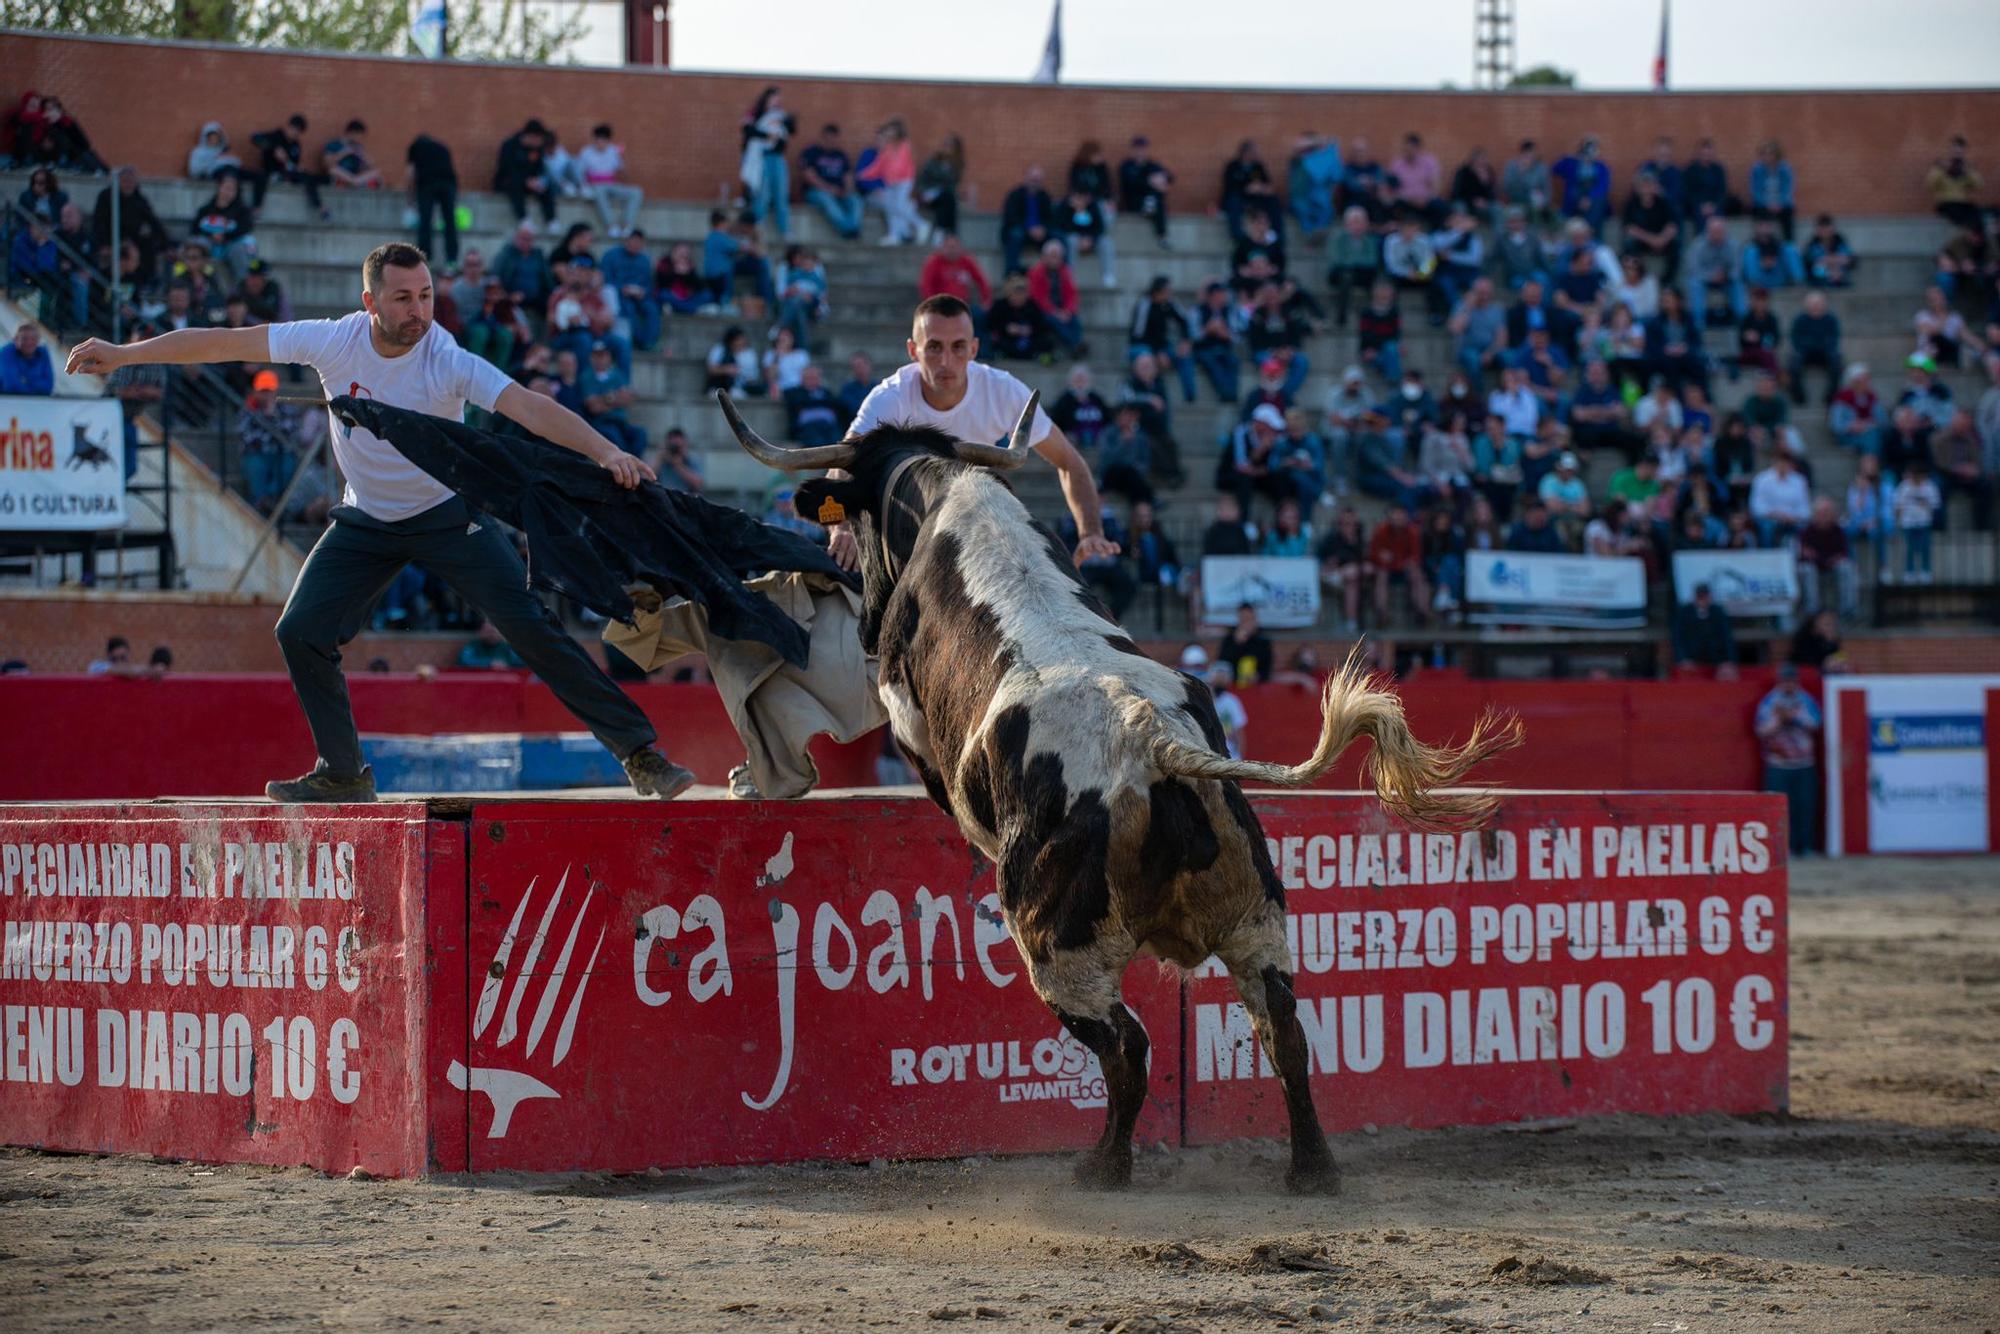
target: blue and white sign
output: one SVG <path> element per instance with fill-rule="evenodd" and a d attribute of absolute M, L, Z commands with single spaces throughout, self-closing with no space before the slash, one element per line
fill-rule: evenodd
<path fill-rule="evenodd" d="M 1317 562 L 1308 557 L 1210 556 L 1202 560 L 1202 622 L 1212 626 L 1233 625 L 1239 607 L 1246 602 L 1257 609 L 1261 625 L 1266 628 L 1302 628 L 1316 625 L 1321 604 Z"/>
<path fill-rule="evenodd" d="M 1537 553 L 1472 551 L 1466 554 L 1466 601 L 1475 607 L 1468 618 L 1476 622 L 1635 629 L 1644 625 L 1647 598 L 1644 561 L 1631 557 L 1593 557 Z"/>
<path fill-rule="evenodd" d="M 1682 604 L 1692 603 L 1696 586 L 1707 584 L 1716 602 L 1733 616 L 1777 616 L 1786 614 L 1798 601 L 1800 589 L 1795 553 L 1782 549 L 1676 551 L 1672 557 L 1676 600 Z"/>
<path fill-rule="evenodd" d="M 1865 800 L 1868 852 L 1984 852 L 1990 850 L 1987 691 L 2000 683 L 1995 676 L 1830 676 L 1826 680 L 1829 851 L 1836 854 L 1861 850 L 1845 847 L 1844 805 L 1851 800 Z M 1851 746 L 1841 737 L 1842 699 L 1859 692 L 1865 701 L 1866 747 Z M 1845 767 L 1851 753 L 1866 765 L 1865 785 L 1851 781 Z"/>

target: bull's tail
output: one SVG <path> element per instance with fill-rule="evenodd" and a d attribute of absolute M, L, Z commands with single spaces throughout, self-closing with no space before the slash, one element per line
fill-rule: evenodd
<path fill-rule="evenodd" d="M 1128 707 L 1128 723 L 1151 733 L 1153 760 L 1163 772 L 1188 777 L 1302 787 L 1325 775 L 1353 742 L 1364 735 L 1375 742 L 1363 768 L 1385 808 L 1418 828 L 1445 829 L 1479 826 L 1490 817 L 1499 800 L 1492 790 L 1446 792 L 1479 763 L 1520 743 L 1523 732 L 1518 718 L 1484 713 L 1465 742 L 1457 746 L 1431 746 L 1417 739 L 1408 727 L 1399 696 L 1372 686 L 1357 649 L 1328 681 L 1322 696 L 1322 727 L 1313 755 L 1296 766 L 1230 759 L 1175 737 L 1150 701 L 1136 698 Z"/>

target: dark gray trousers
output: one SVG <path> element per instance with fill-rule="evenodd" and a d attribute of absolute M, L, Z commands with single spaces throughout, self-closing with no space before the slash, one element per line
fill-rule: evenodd
<path fill-rule="evenodd" d="M 406 520 L 384 522 L 345 505 L 332 510 L 332 520 L 306 560 L 274 632 L 313 735 L 321 767 L 342 776 L 358 775 L 363 761 L 341 663 L 341 648 L 361 631 L 377 598 L 406 564 L 414 560 L 443 579 L 491 620 L 528 666 L 613 754 L 621 759 L 655 742 L 656 732 L 643 713 L 556 622 L 528 588 L 526 572 L 516 550 L 493 520 L 472 513 L 462 498 L 455 498 Z"/>

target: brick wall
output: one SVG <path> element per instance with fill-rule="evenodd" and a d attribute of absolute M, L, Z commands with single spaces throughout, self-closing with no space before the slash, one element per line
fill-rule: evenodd
<path fill-rule="evenodd" d="M 785 78 L 787 100 L 808 131 L 829 118 L 847 126 L 850 142 L 890 114 L 904 116 L 921 150 L 954 129 L 967 139 L 973 207 L 993 210 L 1030 160 L 1044 162 L 1054 176 L 1083 136 L 1102 140 L 1115 161 L 1131 134 L 1148 133 L 1160 157 L 1181 172 L 1180 207 L 1212 204 L 1221 163 L 1244 135 L 1257 138 L 1276 168 L 1300 129 L 1371 137 L 1380 151 L 1411 127 L 1421 130 L 1442 162 L 1454 164 L 1475 144 L 1501 158 L 1522 137 L 1535 136 L 1553 157 L 1587 131 L 1600 136 L 1620 189 L 1659 131 L 1674 135 L 1684 156 L 1703 134 L 1716 137 L 1740 190 L 1755 143 L 1770 136 L 1783 141 L 1796 167 L 1801 209 L 1872 215 L 1929 211 L 1921 177 L 1947 133 L 1971 133 L 1977 153 L 1992 153 L 2000 90 L 1689 93 L 1476 93 L 1149 89 Z M 200 121 L 219 118 L 240 148 L 251 133 L 302 110 L 322 141 L 350 116 L 368 121 L 378 159 L 399 169 L 401 150 L 420 128 L 452 144 L 465 182 L 484 189 L 499 141 L 533 114 L 574 145 L 598 119 L 615 121 L 641 184 L 662 197 L 712 201 L 734 181 L 739 119 L 767 79 L 657 71 L 458 65 L 8 33 L 0 35 L 0 100 L 29 88 L 57 92 L 81 119 L 104 156 L 161 175 L 179 174 Z M 1977 164 L 1994 180 L 2000 168 L 1988 157 Z"/>

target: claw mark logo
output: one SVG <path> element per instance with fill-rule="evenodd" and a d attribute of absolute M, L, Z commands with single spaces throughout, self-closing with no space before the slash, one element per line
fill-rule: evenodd
<path fill-rule="evenodd" d="M 509 968 L 537 882 L 532 879 L 516 909 L 489 968 L 473 1019 L 473 1038 L 483 1037 L 499 1009 L 503 991 L 508 993 L 495 1046 L 505 1050 L 520 1034 L 521 1011 L 531 986 L 540 986 L 517 1061 L 525 1065 L 537 1057 L 565 987 L 575 981 L 546 1057 L 546 1073 L 560 1066 L 569 1054 L 581 1005 L 608 928 L 601 927 L 587 957 L 577 970 L 570 966 L 596 890 L 588 888 L 552 966 L 541 972 L 536 971 L 565 896 L 568 872 L 566 868 L 540 918 L 509 989 L 507 985 Z M 525 1100 L 561 1097 L 548 1083 L 524 1071 L 492 1067 L 467 1067 L 453 1060 L 446 1077 L 454 1088 L 485 1093 L 493 1105 L 493 1119 L 486 1137 L 504 1139 L 517 1106 Z"/>

